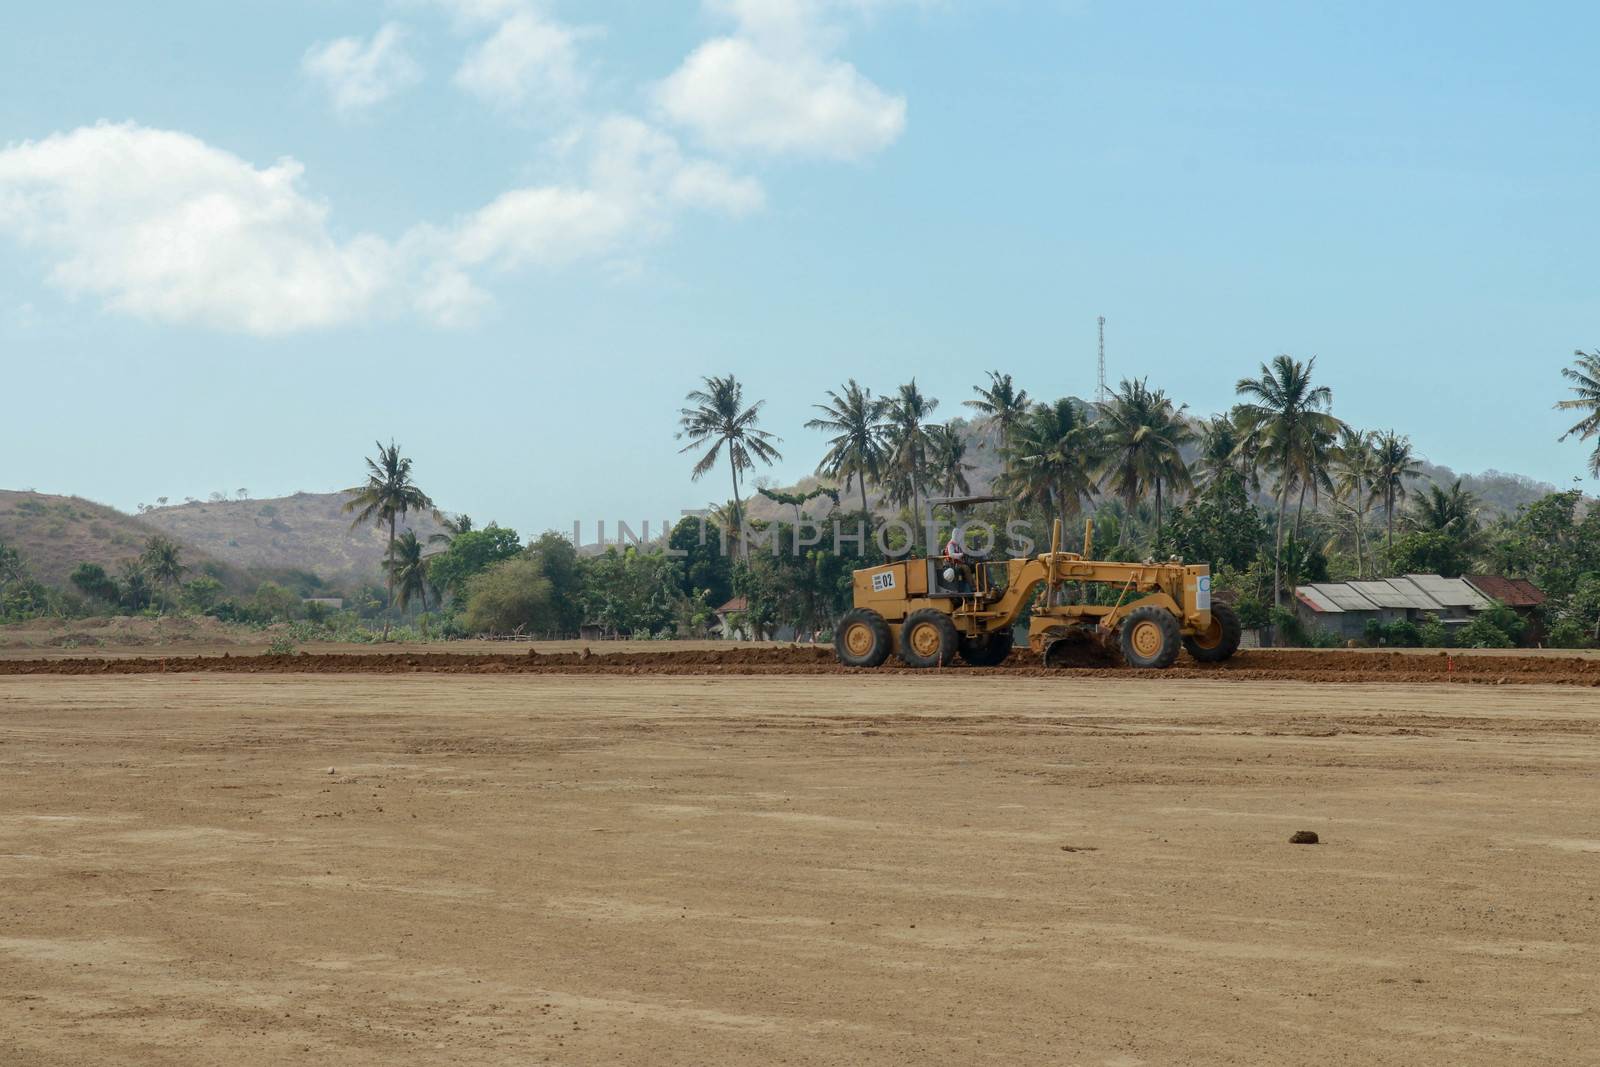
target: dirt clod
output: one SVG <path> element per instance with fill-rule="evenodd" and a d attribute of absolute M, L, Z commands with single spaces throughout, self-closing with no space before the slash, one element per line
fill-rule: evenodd
<path fill-rule="evenodd" d="M 1301 830 L 1293 833 L 1288 841 L 1292 844 L 1319 844 L 1319 837 L 1316 832 L 1305 830 Z"/>

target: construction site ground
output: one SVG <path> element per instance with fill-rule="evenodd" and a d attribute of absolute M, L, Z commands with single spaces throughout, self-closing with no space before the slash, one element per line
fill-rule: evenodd
<path fill-rule="evenodd" d="M 0 1057 L 2 1064 L 754 1064 L 1592 1064 L 1600 1029 L 1600 659 L 1576 656 L 1246 652 L 1227 670 L 1044 672 L 1023 659 L 994 670 L 841 672 L 812 649 L 649 648 L 614 658 L 581 648 L 477 650 L 448 663 L 430 646 L 379 659 L 369 647 L 335 656 L 0 660 Z M 1289 844 L 1298 830 L 1316 831 L 1319 845 Z"/>

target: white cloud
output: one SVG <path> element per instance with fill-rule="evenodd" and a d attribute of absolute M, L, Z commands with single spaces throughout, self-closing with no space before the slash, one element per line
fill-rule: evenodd
<path fill-rule="evenodd" d="M 420 81 L 421 69 L 405 48 L 405 29 L 391 22 L 380 28 L 368 44 L 356 37 L 345 37 L 315 45 L 308 50 L 302 62 L 302 69 L 306 76 L 326 87 L 338 112 L 349 114 L 368 109 Z"/>
<path fill-rule="evenodd" d="M 851 64 L 830 54 L 843 36 L 824 20 L 828 11 L 843 7 L 861 9 L 890 2 L 881 0 L 707 0 L 711 9 L 735 19 L 738 33 L 704 42 L 656 90 L 656 102 L 668 118 L 694 131 L 707 144 L 721 151 L 752 149 L 764 152 L 851 160 L 881 150 L 899 138 L 906 124 L 906 100 L 881 90 Z"/>
<path fill-rule="evenodd" d="M 584 92 L 585 83 L 579 69 L 576 45 L 581 32 L 527 10 L 514 13 L 500 23 L 491 36 L 470 51 L 455 75 L 456 85 L 488 102 L 507 108 L 531 102 L 548 107 L 566 107 Z"/>
<path fill-rule="evenodd" d="M 505 270 L 525 265 L 551 266 L 617 254 L 627 246 L 664 234 L 678 208 L 712 210 L 738 217 L 762 207 L 764 192 L 754 179 L 736 177 L 715 162 L 685 159 L 673 138 L 632 117 L 614 116 L 599 122 L 574 148 L 586 157 L 582 181 L 512 189 L 466 219 L 456 230 L 449 249 L 452 259 L 466 266 L 489 265 Z"/>
<path fill-rule="evenodd" d="M 622 262 L 671 229 L 681 212 L 693 210 L 740 216 L 763 206 L 761 185 L 711 161 L 684 156 L 675 138 L 635 118 L 614 115 L 581 130 L 567 146 L 566 180 L 508 190 L 452 227 L 417 224 L 393 242 L 369 234 L 342 241 L 330 234 L 327 208 L 301 190 L 302 165 L 288 158 L 263 169 L 187 134 L 127 124 L 86 127 L 0 150 L 0 231 L 45 255 L 51 281 L 68 292 L 97 297 L 113 310 L 156 321 L 196 324 L 266 336 L 345 324 L 378 312 L 410 311 L 449 327 L 472 321 L 492 300 L 475 275 L 523 268 Z"/>
<path fill-rule="evenodd" d="M 68 292 L 98 296 L 111 308 L 140 317 L 170 322 L 193 322 L 264 335 L 335 325 L 364 313 L 393 279 L 388 244 L 368 235 L 341 242 L 329 235 L 326 208 L 300 191 L 301 164 L 286 158 L 263 170 L 188 135 L 127 124 L 99 124 L 0 150 L 0 228 L 54 260 L 49 279 Z"/>

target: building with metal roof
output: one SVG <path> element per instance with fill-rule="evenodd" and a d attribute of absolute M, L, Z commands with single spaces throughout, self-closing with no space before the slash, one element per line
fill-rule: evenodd
<path fill-rule="evenodd" d="M 1390 579 L 1310 584 L 1295 588 L 1296 612 L 1304 626 L 1331 632 L 1345 639 L 1362 637 L 1370 621 L 1384 625 L 1404 619 L 1417 624 L 1430 614 L 1448 627 L 1462 625 L 1501 598 L 1488 590 L 1503 590 L 1515 599 L 1502 600 L 1522 612 L 1528 610 L 1522 603 L 1535 597 L 1540 604 L 1544 596 L 1526 581 L 1499 578 L 1447 578 L 1437 575 L 1409 575 Z"/>

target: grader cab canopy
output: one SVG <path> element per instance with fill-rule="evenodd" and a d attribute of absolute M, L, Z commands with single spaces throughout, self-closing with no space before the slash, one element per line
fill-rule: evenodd
<path fill-rule="evenodd" d="M 1050 551 L 1033 557 L 991 562 L 915 557 L 853 572 L 853 607 L 835 629 L 835 649 L 842 664 L 876 668 L 895 653 L 909 667 L 944 666 L 959 658 L 974 666 L 997 666 L 1011 653 L 1016 625 L 1027 615 L 1029 648 L 1049 664 L 1059 661 L 1063 651 L 1086 642 L 1116 649 L 1127 664 L 1142 668 L 1170 667 L 1183 647 L 1197 660 L 1214 663 L 1231 657 L 1239 646 L 1240 624 L 1231 607 L 1212 601 L 1210 567 L 1175 561 L 1116 562 L 1091 560 L 1093 525 L 1086 529 L 1084 554 L 1061 551 L 1060 521 L 1054 527 Z"/>

